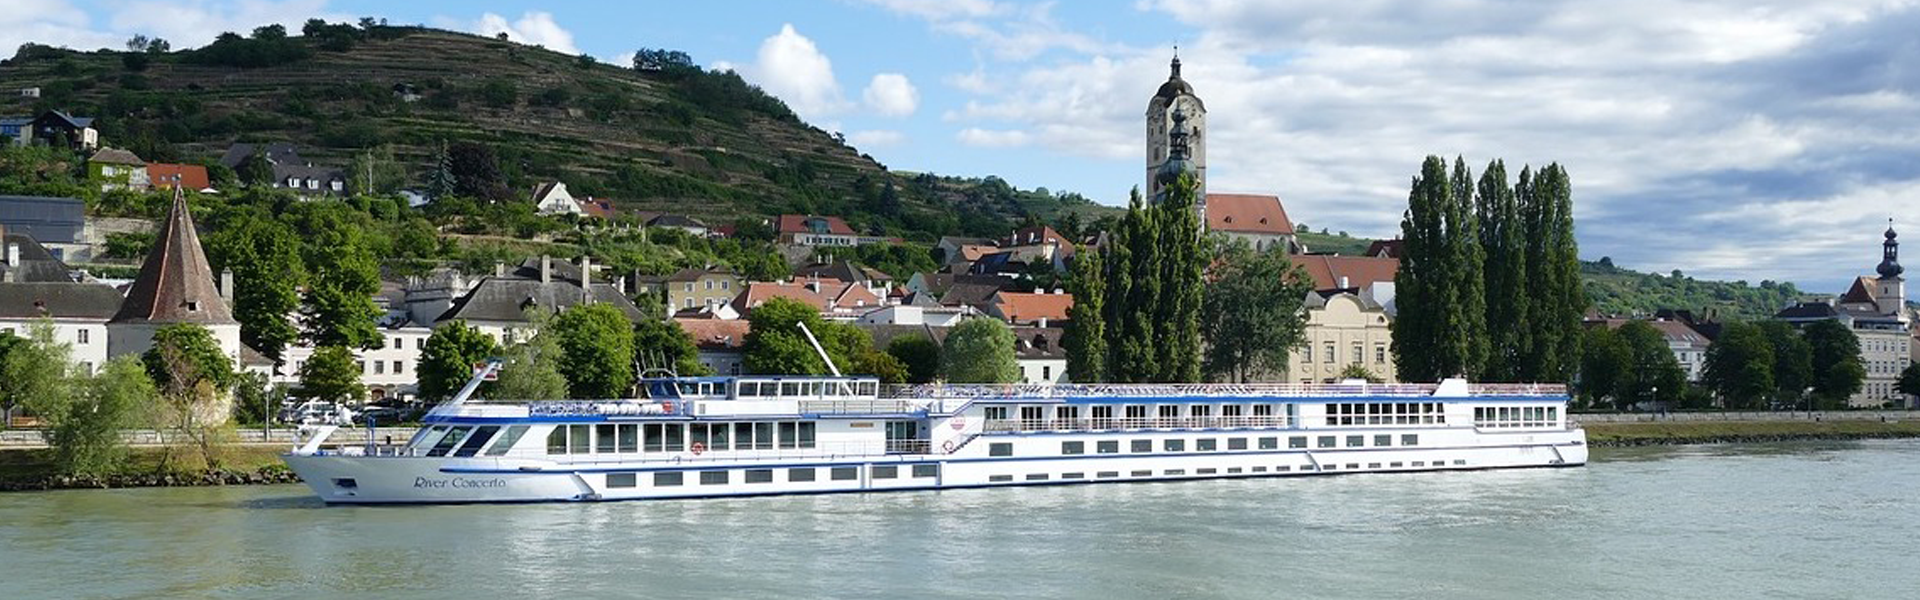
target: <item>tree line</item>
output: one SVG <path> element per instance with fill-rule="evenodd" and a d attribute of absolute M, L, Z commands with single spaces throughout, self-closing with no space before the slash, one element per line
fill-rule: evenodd
<path fill-rule="evenodd" d="M 1581 286 L 1573 226 L 1570 178 L 1557 162 L 1537 171 L 1523 166 L 1516 183 L 1509 184 L 1503 160 L 1491 161 L 1477 182 L 1461 157 L 1455 160 L 1450 173 L 1443 158 L 1429 155 L 1411 185 L 1408 208 L 1402 220 L 1402 251 L 1395 281 L 1398 313 L 1391 329 L 1399 378 L 1419 382 L 1459 376 L 1487 382 L 1571 381 L 1579 364 L 1582 318 L 1588 303 Z"/>

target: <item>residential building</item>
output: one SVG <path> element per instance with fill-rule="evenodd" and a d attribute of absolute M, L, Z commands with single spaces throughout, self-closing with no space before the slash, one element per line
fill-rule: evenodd
<path fill-rule="evenodd" d="M 663 284 L 666 294 L 666 301 L 671 310 L 680 311 L 692 310 L 728 304 L 738 295 L 745 280 L 728 267 L 685 268 L 666 278 Z"/>
<path fill-rule="evenodd" d="M 273 187 L 292 190 L 303 195 L 343 195 L 347 193 L 346 186 L 347 177 L 341 169 L 316 165 L 302 158 L 290 142 L 274 142 L 263 146 L 246 143 L 237 143 L 229 147 L 219 161 L 228 168 L 237 170 L 256 152 L 261 153 L 272 168 Z"/>
<path fill-rule="evenodd" d="M 660 214 L 645 221 L 646 227 L 653 227 L 678 229 L 696 237 L 707 237 L 713 234 L 713 230 L 701 221 L 684 215 L 668 214 Z"/>
<path fill-rule="evenodd" d="M 1000 248 L 995 254 L 1005 255 L 1004 261 L 1028 264 L 1043 263 L 1051 264 L 1056 270 L 1065 270 L 1065 260 L 1073 255 L 1076 250 L 1075 244 L 1064 236 L 1047 226 L 1042 225 L 1017 229 L 1009 236 L 1000 240 Z"/>
<path fill-rule="evenodd" d="M 55 340 L 71 345 L 71 358 L 84 370 L 91 373 L 108 359 L 109 340 L 106 324 L 120 308 L 122 297 L 119 291 L 108 285 L 87 279 L 54 256 L 28 234 L 6 232 L 0 227 L 0 327 L 0 332 L 10 332 L 24 336 L 32 323 L 46 319 L 53 325 Z"/>
<path fill-rule="evenodd" d="M 531 194 L 531 200 L 535 207 L 536 212 L 541 215 L 583 215 L 585 211 L 578 200 L 569 193 L 564 182 L 555 181 L 536 185 Z"/>
<path fill-rule="evenodd" d="M 1206 197 L 1206 227 L 1209 232 L 1224 234 L 1230 238 L 1245 241 L 1257 251 L 1276 247 L 1288 252 L 1297 251 L 1295 230 L 1279 198 L 1275 195 L 1214 193 Z"/>
<path fill-rule="evenodd" d="M 1032 384 L 1057 384 L 1065 382 L 1067 377 L 1067 354 L 1063 344 L 1064 328 L 1040 326 L 1036 327 L 1013 327 L 1016 358 L 1020 368 L 1021 383 Z"/>
<path fill-rule="evenodd" d="M 942 264 L 971 264 L 983 256 L 997 251 L 997 245 L 994 240 L 986 238 L 975 238 L 952 236 L 942 236 L 936 244 L 935 249 L 940 252 Z"/>
<path fill-rule="evenodd" d="M 51 110 L 30 118 L 0 118 L 0 135 L 13 140 L 16 145 L 28 145 L 34 143 L 63 146 L 78 151 L 91 150 L 99 146 L 98 131 L 91 126 L 95 119 L 88 117 L 76 117 L 61 111 Z"/>
<path fill-rule="evenodd" d="M 1907 308 L 1903 275 L 1904 269 L 1898 262 L 1897 234 L 1891 226 L 1884 234 L 1883 259 L 1876 269 L 1877 277 L 1858 277 L 1843 296 L 1827 301 L 1798 303 L 1776 314 L 1774 318 L 1800 326 L 1823 320 L 1835 320 L 1849 327 L 1858 338 L 1860 362 L 1866 373 L 1861 390 L 1847 400 L 1852 407 L 1877 407 L 1889 404 L 1911 406 L 1912 399 L 1900 394 L 1897 387 L 1900 374 L 1913 359 L 1913 322 Z"/>
<path fill-rule="evenodd" d="M 161 224 L 150 251 L 119 309 L 107 323 L 109 357 L 143 353 L 151 347 L 154 332 L 167 325 L 185 323 L 199 325 L 210 330 L 223 352 L 237 361 L 240 357 L 240 327 L 215 283 L 213 275 L 200 243 L 183 194 L 176 189 L 168 216 Z"/>
<path fill-rule="evenodd" d="M 1023 293 L 1002 290 L 994 295 L 983 310 L 987 315 L 1016 326 L 1033 326 L 1043 328 L 1062 325 L 1069 320 L 1068 311 L 1073 306 L 1073 296 L 1062 291 Z"/>
<path fill-rule="evenodd" d="M 618 211 L 608 200 L 591 197 L 587 197 L 576 200 L 583 216 L 601 220 L 610 221 L 618 216 Z"/>
<path fill-rule="evenodd" d="M 793 273 L 794 280 L 827 279 L 860 284 L 876 295 L 883 296 L 889 294 L 893 285 L 893 279 L 890 275 L 873 268 L 854 265 L 845 261 L 835 261 L 824 263 L 816 262 L 796 269 Z"/>
<path fill-rule="evenodd" d="M 967 318 L 981 316 L 982 313 L 970 306 L 950 307 L 940 305 L 923 296 L 919 296 L 925 303 L 892 305 L 870 311 L 859 316 L 854 322 L 865 325 L 906 325 L 938 327 L 950 327 Z"/>
<path fill-rule="evenodd" d="M 787 298 L 814 307 L 823 317 L 838 321 L 853 321 L 861 315 L 884 305 L 884 300 L 861 284 L 828 279 L 810 279 L 805 281 L 783 282 L 749 282 L 731 304 L 732 311 L 742 316 L 749 316 L 751 311 L 772 298 Z"/>
<path fill-rule="evenodd" d="M 1400 259 L 1402 249 L 1404 244 L 1402 239 L 1397 238 L 1385 240 L 1374 240 L 1365 252 L 1363 256 Z"/>
<path fill-rule="evenodd" d="M 776 238 L 779 243 L 798 246 L 849 247 L 890 241 L 889 238 L 859 235 L 839 217 L 789 214 L 779 216 L 776 225 Z"/>
<path fill-rule="evenodd" d="M 113 148 L 102 148 L 94 153 L 88 160 L 87 167 L 90 182 L 99 186 L 102 191 L 121 189 L 140 191 L 149 188 L 149 178 L 146 162 L 130 151 Z"/>
<path fill-rule="evenodd" d="M 413 282 L 405 286 L 383 282 L 382 291 L 374 296 L 375 304 L 384 312 L 378 323 L 382 341 L 378 347 L 369 349 L 354 349 L 360 371 L 361 383 L 367 387 L 369 401 L 392 398 L 412 400 L 418 395 L 418 368 L 425 344 L 432 333 L 432 326 L 412 319 L 408 300 Z M 281 365 L 276 366 L 250 349 L 243 351 L 243 360 L 248 370 L 266 374 L 271 383 L 293 386 L 299 384 L 299 370 L 311 358 L 315 347 L 300 342 L 284 349 Z"/>
<path fill-rule="evenodd" d="M 1705 335 L 1683 321 L 1656 317 L 1645 321 L 1661 334 L 1689 382 L 1699 382 L 1704 372 L 1706 355 L 1712 341 Z M 1585 323 L 1591 327 L 1602 326 L 1616 330 L 1631 320 L 1626 319 L 1610 318 L 1590 320 Z"/>
<path fill-rule="evenodd" d="M 698 353 L 698 361 L 714 373 L 720 375 L 740 375 L 744 373 L 744 345 L 747 334 L 750 330 L 750 322 L 745 320 L 694 319 L 674 319 L 675 323 L 688 333 L 693 340 Z M 646 365 L 647 368 L 670 368 L 670 365 Z"/>
<path fill-rule="evenodd" d="M 158 163 L 148 163 L 146 167 L 148 180 L 154 189 L 172 189 L 176 187 L 194 191 L 205 191 L 211 189 L 211 183 L 205 167 L 201 165 Z"/>
<path fill-rule="evenodd" d="M 536 332 L 536 324 L 527 318 L 530 311 L 556 313 L 582 303 L 605 303 L 613 306 L 633 321 L 654 317 L 646 315 L 612 284 L 591 281 L 591 277 L 581 274 L 594 272 L 590 259 L 583 257 L 578 266 L 544 256 L 529 260 L 510 272 L 497 266 L 495 275 L 483 278 L 473 285 L 470 291 L 453 300 L 445 312 L 431 321 L 436 326 L 454 320 L 460 320 L 505 344 L 523 341 Z"/>
<path fill-rule="evenodd" d="M 1317 290 L 1308 294 L 1303 304 L 1307 314 L 1304 346 L 1291 352 L 1287 380 L 1302 383 L 1336 382 L 1350 365 L 1359 365 L 1384 382 L 1397 382 L 1397 375 L 1393 358 L 1391 328 L 1392 317 L 1387 303 L 1371 293 L 1375 287 L 1361 289 L 1345 288 Z"/>
<path fill-rule="evenodd" d="M 61 245 L 85 244 L 87 224 L 84 201 L 74 198 L 56 197 L 0 195 L 0 227 L 7 232 L 27 235 L 47 246 L 57 258 L 61 253 Z"/>

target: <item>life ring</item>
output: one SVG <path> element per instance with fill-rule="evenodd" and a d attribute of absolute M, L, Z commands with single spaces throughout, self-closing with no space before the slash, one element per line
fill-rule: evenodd
<path fill-rule="evenodd" d="M 697 455 L 702 454 L 706 449 L 706 444 L 702 442 L 694 442 L 691 446 L 691 452 Z"/>
<path fill-rule="evenodd" d="M 949 440 L 943 443 L 943 449 L 945 453 L 949 454 L 953 453 L 956 447 L 954 441 Z"/>
<path fill-rule="evenodd" d="M 662 408 L 663 412 L 668 413 L 673 413 L 673 403 L 670 401 L 662 401 Z"/>

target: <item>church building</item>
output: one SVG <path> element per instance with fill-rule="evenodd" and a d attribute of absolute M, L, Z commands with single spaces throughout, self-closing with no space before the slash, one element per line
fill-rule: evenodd
<path fill-rule="evenodd" d="M 1161 85 L 1150 101 L 1146 112 L 1147 138 L 1145 197 L 1150 201 L 1157 199 L 1165 186 L 1161 174 L 1168 171 L 1170 161 L 1175 171 L 1182 169 L 1192 173 L 1198 183 L 1196 197 L 1203 217 L 1206 203 L 1206 109 L 1190 84 L 1181 78 L 1181 62 L 1176 55 L 1171 62 L 1170 78 Z"/>
<path fill-rule="evenodd" d="M 1866 374 L 1860 391 L 1848 399 L 1849 405 L 1860 409 L 1885 406 L 1910 407 L 1913 400 L 1897 392 L 1897 384 L 1901 373 L 1912 360 L 1912 320 L 1907 309 L 1902 266 L 1898 262 L 1897 234 L 1890 225 L 1883 237 L 1883 259 L 1876 268 L 1877 277 L 1859 276 L 1844 294 L 1835 300 L 1799 303 L 1776 314 L 1775 318 L 1799 326 L 1820 320 L 1836 320 L 1852 329 L 1858 339 L 1860 363 Z"/>

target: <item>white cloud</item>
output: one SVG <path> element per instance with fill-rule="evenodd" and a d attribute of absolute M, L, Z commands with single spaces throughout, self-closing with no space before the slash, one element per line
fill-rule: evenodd
<path fill-rule="evenodd" d="M 896 146 L 906 142 L 907 137 L 904 133 L 894 130 L 866 130 L 852 133 L 847 136 L 848 141 L 855 147 L 864 150 L 880 147 Z"/>
<path fill-rule="evenodd" d="M 278 23 L 297 33 L 307 18 L 320 18 L 332 21 L 349 20 L 348 16 L 325 12 L 326 0 L 246 0 L 230 1 L 144 0 L 110 3 L 104 9 L 93 13 L 64 0 L 11 0 L 0 14 L 0 52 L 8 53 L 27 42 L 85 50 L 102 48 L 121 49 L 125 40 L 136 33 L 167 39 L 175 50 L 197 47 L 210 42 L 220 33 L 230 31 L 245 35 L 258 26 Z M 103 17 L 99 23 L 94 22 L 96 13 Z"/>
<path fill-rule="evenodd" d="M 881 115 L 896 117 L 910 116 L 916 111 L 919 101 L 919 92 L 905 75 L 896 73 L 875 74 L 863 94 L 863 98 L 867 105 Z"/>
<path fill-rule="evenodd" d="M 833 114 L 845 108 L 846 102 L 832 68 L 831 60 L 808 38 L 796 31 L 792 24 L 784 24 L 779 32 L 763 40 L 753 64 L 735 64 L 722 61 L 715 63 L 715 68 L 731 68 L 772 95 L 777 96 L 802 117 L 810 121 Z"/>
<path fill-rule="evenodd" d="M 580 50 L 575 44 L 573 35 L 557 23 L 551 13 L 540 11 L 528 11 L 517 20 L 510 22 L 503 16 L 490 12 L 484 13 L 471 30 L 489 37 L 505 32 L 510 40 L 525 44 L 535 45 L 566 54 L 581 54 Z"/>
<path fill-rule="evenodd" d="M 971 127 L 960 130 L 955 137 L 961 143 L 969 146 L 984 147 L 1010 147 L 1023 146 L 1029 144 L 1032 137 L 1024 131 L 1014 130 L 991 130 Z"/>

